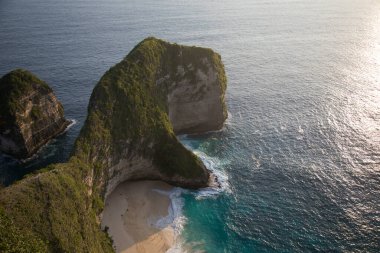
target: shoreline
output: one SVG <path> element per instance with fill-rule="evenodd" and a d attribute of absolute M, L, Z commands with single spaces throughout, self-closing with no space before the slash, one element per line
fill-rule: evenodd
<path fill-rule="evenodd" d="M 44 148 L 45 148 L 53 142 L 51 141 L 55 141 L 57 137 L 66 133 L 70 128 L 76 124 L 77 124 L 77 121 L 74 119 L 67 119 L 68 123 L 69 122 L 67 126 L 55 136 L 54 137 L 50 139 L 40 147 L 37 150 L 33 155 L 27 158 L 23 159 L 18 159 L 11 155 L 4 153 L 1 154 L 11 157 L 12 159 L 20 161 L 22 163 L 26 163 L 31 161 L 37 158 L 43 152 Z"/>
<path fill-rule="evenodd" d="M 168 251 L 175 243 L 175 232 L 171 224 L 166 224 L 162 227 L 158 227 L 158 223 L 170 215 L 169 210 L 171 207 L 171 200 L 168 193 L 174 188 L 166 183 L 158 181 L 143 181 L 129 182 L 127 181 L 117 186 L 113 192 L 106 199 L 101 223 L 102 229 L 106 229 L 113 241 L 116 252 L 127 253 L 141 253 L 150 252 L 163 253 Z"/>

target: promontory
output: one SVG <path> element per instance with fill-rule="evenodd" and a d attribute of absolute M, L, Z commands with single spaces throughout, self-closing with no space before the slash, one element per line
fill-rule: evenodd
<path fill-rule="evenodd" d="M 2 190 L 0 194 L 0 252 L 113 252 L 112 243 L 106 232 L 100 229 L 100 219 L 106 197 L 122 182 L 133 180 L 160 180 L 176 186 L 195 189 L 208 186 L 210 173 L 200 159 L 178 141 L 176 134 L 192 134 L 221 129 L 227 116 L 225 101 L 226 77 L 220 55 L 210 49 L 177 45 L 154 38 L 147 38 L 141 42 L 120 62 L 106 72 L 95 87 L 90 99 L 87 118 L 76 142 L 70 159 L 67 163 L 51 165 Z"/>

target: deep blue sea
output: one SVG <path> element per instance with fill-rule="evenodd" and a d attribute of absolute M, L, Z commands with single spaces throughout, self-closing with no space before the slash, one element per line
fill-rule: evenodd
<path fill-rule="evenodd" d="M 51 85 L 64 106 L 67 118 L 76 120 L 77 124 L 42 150 L 34 160 L 21 164 L 5 156 L 0 156 L 0 181 L 5 185 L 21 178 L 27 173 L 53 162 L 61 162 L 67 159 L 86 116 L 88 100 L 93 88 L 105 71 L 118 62 L 140 41 L 148 36 L 154 36 L 177 43 L 209 47 L 221 53 L 228 77 L 227 102 L 230 116 L 223 131 L 197 136 L 182 136 L 181 140 L 203 158 L 207 165 L 213 168 L 223 181 L 220 193 L 194 192 L 183 193 L 183 214 L 186 220 L 181 236 L 185 248 L 192 252 L 380 252 L 380 0 L 188 0 L 60 0 L 0 0 L 0 76 L 15 68 L 25 68 L 35 73 Z"/>

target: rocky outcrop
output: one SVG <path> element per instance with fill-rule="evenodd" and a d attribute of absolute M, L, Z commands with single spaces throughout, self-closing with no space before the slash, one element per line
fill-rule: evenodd
<path fill-rule="evenodd" d="M 70 122 L 65 119 L 62 105 L 57 99 L 52 90 L 47 84 L 28 71 L 19 69 L 11 72 L 3 76 L 0 80 L 0 151 L 14 156 L 23 159 L 30 157 L 42 146 L 56 136 L 64 131 Z"/>
<path fill-rule="evenodd" d="M 11 224 L 11 232 L 4 232 L 0 229 L 0 250 L 13 245 L 44 252 L 112 252 L 112 244 L 104 232 L 99 229 L 98 219 L 103 209 L 104 199 L 120 183 L 127 180 L 138 180 L 145 179 L 165 181 L 173 185 L 189 188 L 207 187 L 210 173 L 199 158 L 181 144 L 175 135 L 179 133 L 196 133 L 220 129 L 227 116 L 224 98 L 226 86 L 226 78 L 220 56 L 210 49 L 177 45 L 153 38 L 148 38 L 140 43 L 120 62 L 106 72 L 95 87 L 88 106 L 88 117 L 76 141 L 72 156 L 67 163 L 52 165 L 40 172 L 2 190 L 0 196 L 0 228 L 5 227 Z"/>
<path fill-rule="evenodd" d="M 163 71 L 159 71 L 158 76 L 157 85 L 164 87 L 167 98 L 168 113 L 170 121 L 176 134 L 186 134 L 201 133 L 221 129 L 227 116 L 226 106 L 224 101 L 224 97 L 226 85 L 226 79 L 223 66 L 219 55 L 209 49 L 166 44 L 170 52 L 170 58 L 165 61 L 166 66 L 162 67 Z"/>
<path fill-rule="evenodd" d="M 224 98 L 226 83 L 224 68 L 219 55 L 210 49 L 177 45 L 153 38 L 148 38 L 138 44 L 124 60 L 110 69 L 101 79 L 95 88 L 90 100 L 89 109 L 89 114 L 84 127 L 77 141 L 74 154 L 89 162 L 95 168 L 100 168 L 101 174 L 95 172 L 99 180 L 89 180 L 92 191 L 106 196 L 120 183 L 127 180 L 161 180 L 171 184 L 188 188 L 199 188 L 208 186 L 209 173 L 201 161 L 178 141 L 175 134 L 198 133 L 220 129 L 227 116 Z"/>

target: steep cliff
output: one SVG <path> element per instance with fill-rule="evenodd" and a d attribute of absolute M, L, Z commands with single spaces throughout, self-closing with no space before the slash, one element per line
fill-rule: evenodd
<path fill-rule="evenodd" d="M 215 130 L 220 129 L 227 116 L 224 99 L 226 84 L 224 68 L 219 55 L 210 49 L 182 46 L 153 38 L 148 38 L 137 45 L 125 59 L 110 69 L 101 79 L 95 88 L 90 100 L 87 121 L 76 143 L 75 155 L 93 165 L 95 178 L 90 184 L 94 191 L 98 192 L 102 195 L 107 195 L 121 182 L 127 180 L 150 179 L 159 179 L 174 185 L 191 188 L 205 187 L 208 182 L 209 174 L 201 161 L 177 140 L 175 133 L 190 133 Z"/>
<path fill-rule="evenodd" d="M 10 154 L 18 158 L 27 158 L 34 154 L 40 147 L 65 130 L 69 123 L 64 117 L 64 112 L 61 104 L 55 96 L 51 88 L 44 82 L 31 73 L 25 70 L 17 69 L 3 76 L 0 80 L 0 151 Z"/>
<path fill-rule="evenodd" d="M 87 119 L 76 142 L 72 157 L 68 163 L 52 165 L 1 191 L 0 198 L 0 228 L 10 224 L 12 233 L 8 234 L 0 232 L 0 252 L 27 235 L 28 240 L 16 245 L 21 247 L 25 244 L 38 250 L 53 252 L 112 252 L 112 245 L 105 233 L 99 229 L 98 216 L 102 212 L 104 199 L 120 183 L 127 180 L 152 179 L 165 181 L 174 185 L 190 188 L 207 187 L 210 174 L 201 161 L 177 140 L 175 133 L 192 133 L 220 129 L 227 115 L 224 100 L 226 81 L 223 65 L 219 55 L 209 49 L 182 46 L 165 42 L 154 38 L 148 38 L 136 46 L 125 59 L 107 71 L 96 86 L 90 100 Z"/>

